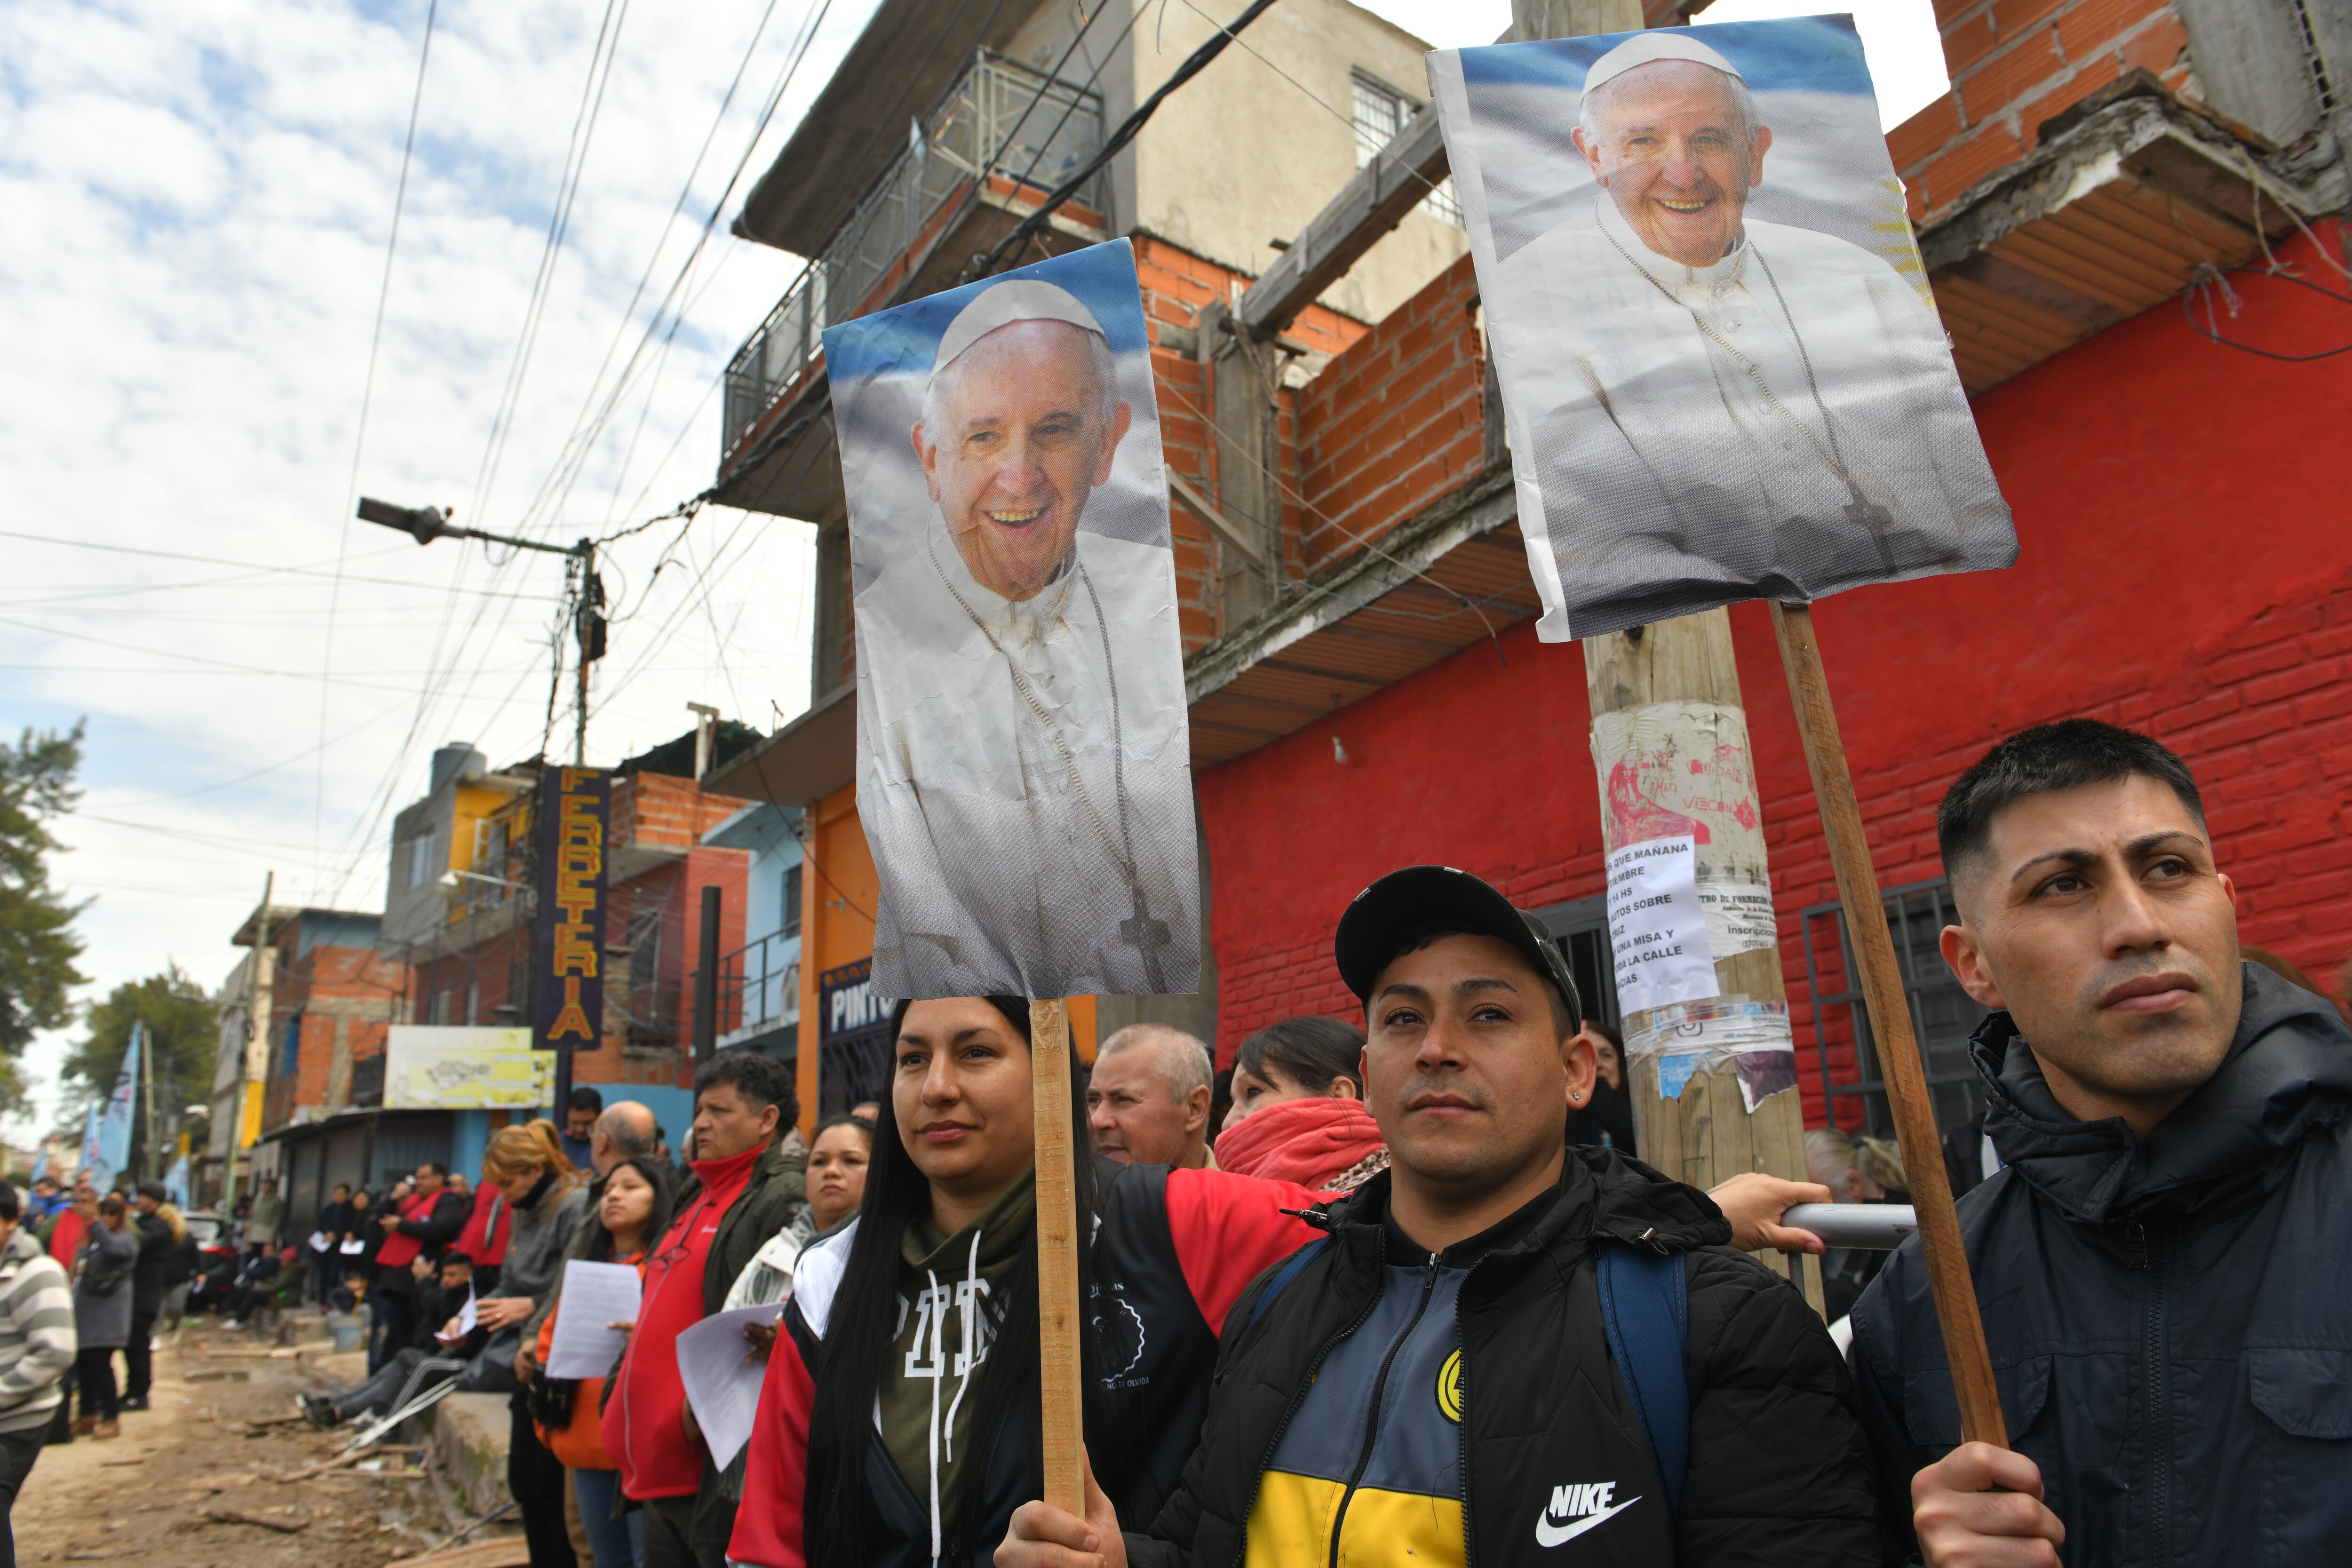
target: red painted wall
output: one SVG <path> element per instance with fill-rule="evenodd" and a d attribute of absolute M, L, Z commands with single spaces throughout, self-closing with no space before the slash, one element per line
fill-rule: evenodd
<path fill-rule="evenodd" d="M 1976 416 L 2016 520 L 2023 557 L 2013 570 L 1860 590 L 1822 601 L 1815 616 L 1884 887 L 1938 877 L 1933 811 L 1952 778 L 1997 738 L 2036 721 L 2084 713 L 2146 729 L 2188 757 L 2204 787 L 2221 860 L 2243 890 L 2242 933 L 2332 980 L 2352 944 L 2352 473 L 2343 458 L 2352 417 L 2352 355 L 2294 365 L 2213 346 L 2168 305 L 2121 324 L 1977 400 Z M 1300 733 L 1198 777 L 1215 887 L 1213 936 L 1221 973 L 1220 1058 L 1255 1027 L 1304 1011 L 1354 1012 L 1329 961 L 1329 938 L 1344 903 L 1373 876 L 1403 864 L 1437 860 L 1480 872 L 1528 907 L 1600 891 L 1600 835 L 1581 662 L 1573 647 L 1539 645 L 1524 626 L 1493 647 L 1475 647 Z M 1767 612 L 1747 604 L 1732 616 L 1765 813 L 1801 1068 L 1811 1074 L 1812 1040 L 1797 910 L 1835 898 Z M 2284 282 L 2239 276 L 2239 338 L 2302 353 L 2352 342 L 2352 309 Z M 2283 250 L 2317 280 L 2334 277 L 2307 242 Z M 1809 1118 L 1821 1116 L 1818 1080 L 1805 1078 Z M 1334 761 L 1335 730 L 1350 761 Z"/>

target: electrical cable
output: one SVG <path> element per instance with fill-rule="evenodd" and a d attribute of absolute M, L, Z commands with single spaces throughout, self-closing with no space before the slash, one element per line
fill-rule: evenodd
<path fill-rule="evenodd" d="M 2230 273 L 2247 273 L 2296 285 L 2341 303 L 2352 306 L 2352 296 L 2338 293 L 2299 276 L 2283 267 L 2260 268 L 2245 266 L 2219 268 L 2201 263 L 2181 299 L 2184 316 L 2194 331 L 2217 344 L 2281 363 L 2309 363 L 2352 353 L 2352 343 L 2309 353 L 2284 353 L 2240 342 L 2221 334 L 2214 297 L 2217 292 L 2233 321 L 2241 309 L 2241 300 L 2227 281 Z M 2200 321 L 2195 307 L 2202 300 L 2205 318 Z"/>
<path fill-rule="evenodd" d="M 1090 177 L 1126 147 L 1168 98 L 1210 64 L 1244 29 L 1274 5 L 1277 0 L 1255 0 L 1234 21 L 1202 45 L 1123 121 L 1091 159 L 1060 186 L 982 259 L 975 270 L 978 276 L 991 276 L 1002 257 L 1040 228 Z"/>
<path fill-rule="evenodd" d="M 323 752 L 332 668 L 335 611 L 339 605 L 343 555 L 347 550 L 376 371 L 409 174 L 411 167 L 432 40 L 437 18 L 437 0 L 430 0 L 413 94 L 372 335 L 345 500 L 339 527 L 335 587 L 331 593 L 328 625 L 323 637 L 320 674 L 319 733 L 321 739 L 321 762 L 315 777 L 312 846 L 315 858 L 323 815 L 324 772 Z"/>

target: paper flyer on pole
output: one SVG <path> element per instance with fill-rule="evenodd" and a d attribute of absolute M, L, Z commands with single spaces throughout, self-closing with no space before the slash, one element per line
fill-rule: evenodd
<path fill-rule="evenodd" d="M 1926 284 L 1853 19 L 1833 16 L 1668 28 L 1433 53 L 1430 68 L 1488 323 L 1544 641 L 1585 637 L 1752 598 L 1807 600 L 1864 584 L 2009 566 L 2018 546 Z"/>
<path fill-rule="evenodd" d="M 859 812 L 879 877 L 872 984 L 881 996 L 1192 993 L 1200 973 L 1199 880 L 1171 539 L 1147 329 L 1130 247 L 1121 241 L 1093 247 L 825 330 L 824 338 L 847 502 L 857 667 Z"/>

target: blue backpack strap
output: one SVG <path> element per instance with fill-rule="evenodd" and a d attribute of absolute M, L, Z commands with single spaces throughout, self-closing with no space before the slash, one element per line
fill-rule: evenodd
<path fill-rule="evenodd" d="M 1684 1254 L 1650 1255 L 1622 1245 L 1605 1244 L 1599 1252 L 1597 1275 L 1606 1334 L 1612 1357 L 1634 1403 L 1664 1486 L 1668 1506 L 1677 1516 L 1689 1461 L 1689 1404 L 1685 1364 L 1688 1332 L 1687 1288 Z"/>
<path fill-rule="evenodd" d="M 1250 1321 L 1254 1325 L 1275 1300 L 1321 1252 L 1329 1244 L 1329 1237 L 1319 1237 L 1303 1247 L 1284 1263 L 1268 1282 L 1253 1307 Z"/>

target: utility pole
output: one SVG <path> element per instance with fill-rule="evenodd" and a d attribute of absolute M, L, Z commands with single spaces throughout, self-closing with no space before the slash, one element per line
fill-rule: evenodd
<path fill-rule="evenodd" d="M 247 973 L 247 1035 L 232 1127 L 227 1137 L 227 1168 L 221 1205 L 226 1213 L 236 1196 L 239 1155 L 252 1145 L 258 1133 L 262 1095 L 266 1088 L 268 1039 L 273 1008 L 275 949 L 270 940 L 269 921 L 275 871 L 266 875 L 263 897 L 257 913 Z"/>
<path fill-rule="evenodd" d="M 1741 829 L 1697 833 L 1694 854 L 1701 900 L 1716 906 L 1707 923 L 1720 1001 L 1775 1004 L 1785 1028 L 1785 992 L 1728 612 L 1722 608 L 1581 641 L 1593 730 L 1592 743 L 1609 852 L 1617 851 L 1621 828 L 1639 843 L 1660 836 L 1642 792 L 1669 771 L 1654 765 L 1667 757 L 1683 777 L 1705 777 L 1709 802 Z M 1793 1087 L 1766 1095 L 1748 1110 L 1735 1057 L 1716 1053 L 1666 1094 L 1658 1057 L 1628 1054 L 1625 1064 L 1642 1160 L 1702 1191 L 1743 1172 L 1759 1171 L 1792 1180 L 1807 1180 L 1801 1097 Z M 1513 0 L 1514 38 L 1520 41 L 1634 31 L 1644 26 L 1641 0 Z M 1763 1260 L 1782 1273 L 1801 1267 L 1801 1283 L 1816 1309 L 1821 1308 L 1819 1269 L 1769 1253 Z M 1622 1023 L 1629 1047 L 1653 1019 L 1655 1010 L 1626 1012 Z"/>
<path fill-rule="evenodd" d="M 574 766 L 585 766 L 585 731 L 588 718 L 592 665 L 605 655 L 606 622 L 603 612 L 604 601 L 602 582 L 594 568 L 594 544 L 591 539 L 581 538 L 572 549 L 572 574 L 575 583 L 575 630 L 579 647 L 575 721 Z"/>

